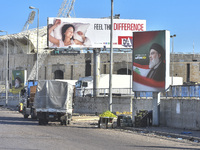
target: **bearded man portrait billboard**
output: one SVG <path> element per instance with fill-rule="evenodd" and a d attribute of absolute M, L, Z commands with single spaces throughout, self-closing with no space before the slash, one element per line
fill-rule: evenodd
<path fill-rule="evenodd" d="M 133 91 L 144 91 L 157 92 L 164 91 L 168 85 L 168 84 L 169 83 L 165 80 L 169 78 L 169 43 L 170 37 L 169 32 L 165 30 L 166 31 L 154 31 L 138 32 L 134 32 L 133 35 Z"/>

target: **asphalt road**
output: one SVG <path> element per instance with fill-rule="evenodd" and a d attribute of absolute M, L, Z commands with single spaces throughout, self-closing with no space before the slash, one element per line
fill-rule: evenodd
<path fill-rule="evenodd" d="M 22 115 L 15 111 L 11 111 L 4 108 L 0 108 L 0 150 L 108 150 L 106 149 L 113 150 L 164 150 L 162 149 L 171 150 L 200 150 L 200 144 L 192 142 L 185 140 L 181 140 L 170 138 L 158 136 L 152 134 L 148 135 L 148 134 L 145 135 L 123 130 L 115 129 L 101 129 L 97 128 L 96 122 L 80 121 L 72 121 L 72 124 L 68 126 L 62 126 L 57 123 L 50 123 L 49 125 L 43 126 L 38 125 L 38 121 L 30 119 L 24 119 Z"/>

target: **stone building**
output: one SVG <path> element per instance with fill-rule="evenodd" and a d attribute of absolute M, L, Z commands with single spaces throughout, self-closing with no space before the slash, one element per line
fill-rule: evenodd
<path fill-rule="evenodd" d="M 38 59 L 38 79 L 41 80 L 45 79 L 49 80 L 56 79 L 77 80 L 81 77 L 88 76 L 92 76 L 94 67 L 94 55 L 93 50 L 81 50 L 81 53 L 73 53 L 65 55 L 52 54 L 52 50 L 46 49 L 47 37 L 47 27 L 43 27 L 39 29 L 39 36 Z M 12 84 L 12 70 L 27 70 L 27 79 L 36 79 L 37 59 L 37 29 L 34 29 L 23 32 L 17 34 L 0 36 L 0 63 L 2 64 L 0 67 L 0 78 L 1 84 L 4 84 L 6 79 L 6 62 L 8 62 L 8 78 L 9 84 Z M 200 70 L 200 54 L 171 54 L 170 75 L 176 76 L 183 77 L 184 82 L 199 82 Z M 113 74 L 131 74 L 132 66 L 132 55 L 131 51 L 122 53 L 118 51 L 113 53 Z M 110 62 L 110 53 L 102 50 L 100 54 L 100 74 L 109 74 Z M 8 42 L 8 61 L 6 56 L 7 52 L 7 40 Z"/>
<path fill-rule="evenodd" d="M 170 65 L 171 76 L 176 76 L 183 77 L 183 81 L 186 83 L 194 83 L 192 82 L 199 83 L 200 81 L 200 54 L 184 54 L 178 53 L 180 54 L 171 54 L 171 67 Z"/>
<path fill-rule="evenodd" d="M 76 80 L 80 77 L 89 76 L 93 75 L 93 50 L 89 50 L 85 51 L 81 50 L 81 53 L 72 53 L 65 55 L 52 54 L 52 50 L 46 49 L 47 37 L 46 31 L 46 27 L 44 27 L 39 29 L 39 37 L 38 60 L 38 79 L 42 80 L 46 79 L 48 80 L 55 79 L 59 79 Z M 27 70 L 27 79 L 35 79 L 36 75 L 37 63 L 37 29 L 32 29 L 34 30 L 30 30 L 16 34 L 10 35 L 5 35 L 0 37 L 0 57 L 1 57 L 0 61 L 2 65 L 0 67 L 0 81 L 4 84 L 6 73 L 6 62 L 8 62 L 8 80 L 11 85 L 12 78 L 12 70 Z M 132 58 L 131 53 L 114 53 L 114 67 L 113 74 L 131 74 L 131 67 L 132 61 L 131 63 Z M 108 74 L 109 72 L 110 60 L 109 62 L 110 57 L 109 53 L 104 52 L 100 54 L 100 72 L 104 74 Z M 7 58 L 7 41 L 8 43 L 8 61 Z M 128 65 L 128 70 L 126 69 Z"/>

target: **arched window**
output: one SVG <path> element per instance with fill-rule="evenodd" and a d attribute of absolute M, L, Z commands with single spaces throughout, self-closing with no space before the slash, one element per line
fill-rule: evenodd
<path fill-rule="evenodd" d="M 127 75 L 127 70 L 128 72 L 128 75 L 131 75 L 131 70 L 129 68 L 128 71 L 127 68 L 122 68 L 118 70 L 117 73 L 118 74 Z"/>
<path fill-rule="evenodd" d="M 54 79 L 64 79 L 64 75 L 63 71 L 59 70 L 56 70 L 54 73 Z"/>

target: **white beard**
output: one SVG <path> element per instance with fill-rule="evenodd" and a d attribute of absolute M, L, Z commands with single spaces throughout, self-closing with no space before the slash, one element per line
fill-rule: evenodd
<path fill-rule="evenodd" d="M 19 87 L 19 83 L 15 83 L 15 88 L 18 88 Z"/>
<path fill-rule="evenodd" d="M 151 69 L 152 68 L 159 63 L 159 57 L 157 55 L 156 58 L 151 61 L 151 59 L 149 63 L 149 68 Z"/>

